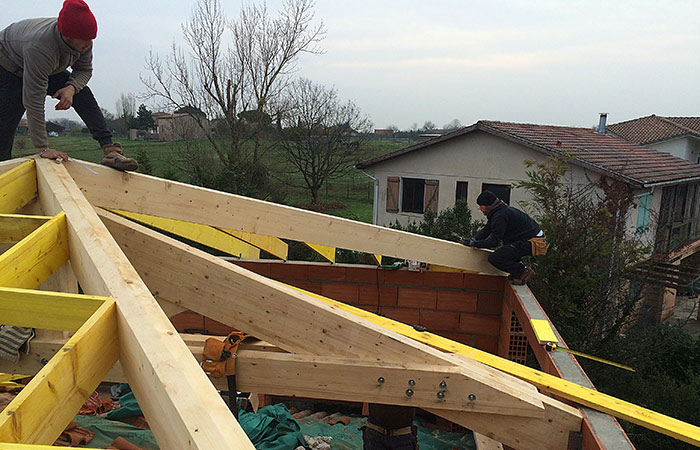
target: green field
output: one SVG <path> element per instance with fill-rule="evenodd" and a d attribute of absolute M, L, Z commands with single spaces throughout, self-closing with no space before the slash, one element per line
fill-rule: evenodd
<path fill-rule="evenodd" d="M 373 181 L 358 170 L 351 168 L 341 178 L 329 181 L 322 189 L 319 196 L 321 202 L 325 204 L 336 204 L 340 209 L 327 209 L 326 213 L 370 223 L 372 221 Z M 146 157 L 153 167 L 151 175 L 187 182 L 186 176 L 176 169 L 171 161 L 177 157 L 177 150 L 183 143 L 137 141 L 119 140 L 124 147 L 126 155 L 132 157 Z M 305 190 L 290 185 L 280 180 L 290 180 L 298 184 L 301 179 L 301 174 L 285 174 L 280 172 L 281 163 L 284 159 L 283 155 L 271 149 L 265 156 L 265 162 L 276 179 L 274 201 L 293 206 L 303 206 L 311 201 Z M 99 163 L 102 157 L 102 152 L 97 143 L 89 135 L 50 137 L 49 144 L 51 148 L 67 152 L 70 157 L 80 160 Z M 378 156 L 398 149 L 407 145 L 407 141 L 386 139 L 369 141 L 367 145 L 367 158 Z M 13 157 L 25 156 L 35 154 L 27 136 L 17 136 L 13 150 Z"/>

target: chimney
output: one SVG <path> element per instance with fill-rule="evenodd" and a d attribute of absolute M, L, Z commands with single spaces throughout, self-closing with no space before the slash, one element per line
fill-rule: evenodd
<path fill-rule="evenodd" d="M 598 133 L 604 135 L 606 134 L 606 126 L 607 114 L 609 113 L 600 113 L 600 116 L 598 128 Z"/>

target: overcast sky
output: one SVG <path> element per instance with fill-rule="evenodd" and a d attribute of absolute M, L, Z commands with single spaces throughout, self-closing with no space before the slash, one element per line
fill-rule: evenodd
<path fill-rule="evenodd" d="M 429 120 L 440 126 L 456 118 L 467 126 L 480 119 L 589 127 L 597 123 L 599 112 L 609 112 L 609 124 L 651 114 L 675 116 L 700 116 L 700 1 L 654 1 L 640 0 L 594 1 L 558 0 L 466 1 L 355 1 L 317 0 L 316 17 L 324 21 L 328 34 L 322 45 L 326 53 L 302 57 L 298 74 L 337 88 L 342 98 L 353 100 L 371 119 L 378 129 L 394 124 L 402 130 Z M 87 0 L 98 20 L 98 37 L 94 44 L 95 62 L 91 86 L 102 107 L 114 112 L 120 94 L 144 92 L 138 73 L 145 73 L 144 60 L 150 50 L 164 54 L 174 41 L 180 41 L 181 24 L 189 17 L 194 0 Z M 60 0 L 3 0 L 0 28 L 23 18 L 56 16 L 62 4 Z M 233 19 L 240 7 L 240 1 L 222 0 L 228 16 Z M 53 109 L 55 101 L 47 101 L 47 117 L 61 117 Z M 267 1 L 273 11 L 280 1 Z"/>

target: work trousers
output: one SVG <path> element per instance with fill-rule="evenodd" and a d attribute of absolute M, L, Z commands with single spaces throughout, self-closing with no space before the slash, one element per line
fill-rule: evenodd
<path fill-rule="evenodd" d="M 531 243 L 528 239 L 522 241 L 518 241 L 502 246 L 489 255 L 488 260 L 493 266 L 502 271 L 507 272 L 516 278 L 522 275 L 525 270 L 525 266 L 522 262 L 522 258 L 532 254 Z"/>
<path fill-rule="evenodd" d="M 22 99 L 23 83 L 22 78 L 15 75 L 0 67 L 0 161 L 10 159 L 16 129 L 25 111 Z M 73 108 L 83 121 L 93 137 L 101 146 L 112 143 L 112 134 L 107 125 L 101 110 L 91 90 L 86 86 L 73 97 Z M 65 87 L 70 75 L 69 71 L 64 71 L 58 74 L 50 76 L 48 80 L 47 96 L 52 96 L 60 89 Z"/>
<path fill-rule="evenodd" d="M 418 448 L 416 435 L 412 434 L 407 434 L 399 436 L 387 436 L 374 430 L 367 428 L 363 428 L 363 450 L 415 450 Z"/>

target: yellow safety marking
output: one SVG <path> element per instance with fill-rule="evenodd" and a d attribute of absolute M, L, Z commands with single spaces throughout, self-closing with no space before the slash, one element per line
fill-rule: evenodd
<path fill-rule="evenodd" d="M 0 175 L 0 213 L 13 213 L 30 202 L 34 198 L 38 195 L 35 164 L 32 159 Z"/>
<path fill-rule="evenodd" d="M 534 331 L 539 344 L 552 343 L 558 343 L 559 341 L 551 327 L 549 321 L 541 319 L 530 319 L 531 326 Z"/>
<path fill-rule="evenodd" d="M 314 251 L 328 261 L 332 263 L 335 263 L 336 248 L 334 247 L 317 244 L 315 244 L 304 242 L 305 245 Z"/>
<path fill-rule="evenodd" d="M 693 445 L 700 446 L 700 427 L 695 426 L 597 391 L 511 361 L 428 332 L 419 332 L 411 326 L 389 319 L 301 289 L 290 286 L 319 300 L 393 331 L 441 350 L 465 356 L 517 377 L 538 387 L 540 390 L 631 422 Z"/>
<path fill-rule="evenodd" d="M 241 258 L 248 259 L 258 259 L 260 255 L 259 250 L 253 246 L 215 228 L 211 226 L 153 216 L 139 213 L 135 213 L 121 210 L 110 209 L 110 211 L 122 216 L 190 240 Z"/>

